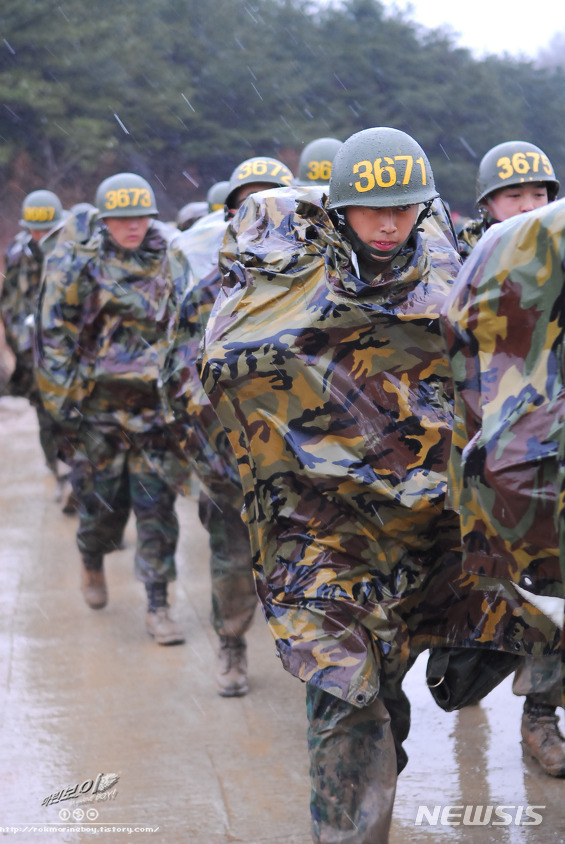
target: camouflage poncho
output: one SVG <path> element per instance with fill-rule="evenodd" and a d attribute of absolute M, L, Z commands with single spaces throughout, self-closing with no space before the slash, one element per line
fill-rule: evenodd
<path fill-rule="evenodd" d="M 454 430 L 451 486 L 455 504 L 461 513 L 465 569 L 497 577 L 506 577 L 540 594 L 563 596 L 556 529 L 554 522 L 558 443 L 565 417 L 563 363 L 565 315 L 563 309 L 565 238 L 565 200 L 492 226 L 471 255 L 460 274 L 445 309 L 445 332 L 455 380 L 456 394 L 456 422 Z"/>
<path fill-rule="evenodd" d="M 46 409 L 63 425 L 78 427 L 83 416 L 99 424 L 122 427 L 134 431 L 145 431 L 164 425 L 164 413 L 158 390 L 158 382 L 167 346 L 167 333 L 176 313 L 181 293 L 186 283 L 186 265 L 180 253 L 175 264 L 177 276 L 171 274 L 168 254 L 170 240 L 178 233 L 172 228 L 153 221 L 141 246 L 133 252 L 114 246 L 103 230 L 96 231 L 87 243 L 61 242 L 47 261 L 39 313 L 37 356 L 37 379 Z"/>
<path fill-rule="evenodd" d="M 458 247 L 459 253 L 463 259 L 466 259 L 492 224 L 492 218 L 483 217 L 479 219 L 474 219 L 467 221 L 460 231 L 458 237 Z"/>
<path fill-rule="evenodd" d="M 202 219 L 175 240 L 176 249 L 184 254 L 190 269 L 188 284 L 181 303 L 175 323 L 171 326 L 170 341 L 162 379 L 164 401 L 169 410 L 167 420 L 174 429 L 185 455 L 188 467 L 193 468 L 211 496 L 220 507 L 223 495 L 239 510 L 242 505 L 241 487 L 235 456 L 224 430 L 202 386 L 197 369 L 198 352 L 212 308 L 221 285 L 221 277 L 218 266 L 218 254 L 227 224 L 221 211 Z M 177 476 L 173 480 L 174 487 L 185 493 L 190 474 L 179 463 Z"/>
<path fill-rule="evenodd" d="M 201 378 L 236 451 L 244 491 L 259 597 L 285 667 L 297 676 L 362 707 L 379 691 L 379 670 L 401 677 L 411 653 L 434 644 L 484 644 L 516 651 L 533 647 L 523 641 L 530 617 L 511 588 L 471 592 L 461 571 L 457 514 L 443 510 L 452 420 L 451 375 L 439 328 L 439 316 L 460 263 L 452 242 L 439 228 L 429 227 L 392 271 L 368 284 L 352 273 L 350 249 L 315 196 L 286 189 L 254 194 L 229 226 L 219 260 L 226 279 L 207 327 Z"/>
<path fill-rule="evenodd" d="M 45 257 L 55 245 L 55 235 L 48 231 L 39 242 L 35 241 L 27 229 L 18 233 L 6 252 L 5 261 L 5 276 L 0 294 L 0 312 L 4 325 L 6 341 L 16 358 L 16 366 L 7 389 L 11 394 L 24 396 L 34 400 L 37 392 L 35 384 L 33 358 L 34 334 L 34 322 L 39 296 L 43 263 Z"/>

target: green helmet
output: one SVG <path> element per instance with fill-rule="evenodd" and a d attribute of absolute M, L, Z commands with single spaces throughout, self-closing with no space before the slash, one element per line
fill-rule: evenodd
<path fill-rule="evenodd" d="M 342 147 L 342 142 L 334 138 L 324 137 L 312 141 L 303 149 L 299 160 L 297 185 L 324 184 L 329 184 L 333 160 L 337 152 Z"/>
<path fill-rule="evenodd" d="M 132 217 L 157 215 L 158 211 L 153 190 L 147 181 L 137 174 L 124 172 L 116 174 L 104 180 L 99 186 L 96 193 L 95 204 L 98 209 L 100 217 Z"/>
<path fill-rule="evenodd" d="M 222 209 L 224 205 L 229 188 L 229 181 L 221 181 L 216 183 L 209 188 L 206 199 L 208 203 L 208 209 L 210 213 Z"/>
<path fill-rule="evenodd" d="M 204 201 L 192 201 L 183 206 L 178 212 L 176 220 L 176 227 L 181 231 L 187 231 L 196 221 L 204 216 L 208 213 L 208 203 Z"/>
<path fill-rule="evenodd" d="M 430 201 L 438 196 L 431 167 L 427 157 L 418 143 L 409 135 L 395 128 L 379 127 L 360 131 L 345 141 L 334 158 L 330 180 L 328 209 L 336 209 L 348 206 L 386 207 L 417 204 Z"/>
<path fill-rule="evenodd" d="M 294 178 L 289 168 L 277 159 L 266 157 L 253 157 L 242 162 L 235 168 L 229 180 L 228 191 L 225 202 L 226 206 L 230 208 L 236 193 L 242 186 L 254 183 L 262 183 L 271 184 L 275 187 L 291 186 Z"/>
<path fill-rule="evenodd" d="M 498 189 L 534 182 L 540 182 L 547 185 L 548 198 L 552 202 L 556 197 L 560 187 L 555 175 L 553 167 L 549 159 L 540 148 L 528 142 L 518 141 L 508 141 L 495 146 L 486 153 L 480 162 L 477 179 L 477 205 L 487 198 L 489 194 Z"/>
<path fill-rule="evenodd" d="M 26 196 L 22 204 L 20 225 L 27 229 L 36 230 L 49 230 L 55 226 L 62 218 L 63 214 L 63 209 L 60 199 L 51 191 L 42 189 L 34 191 Z"/>

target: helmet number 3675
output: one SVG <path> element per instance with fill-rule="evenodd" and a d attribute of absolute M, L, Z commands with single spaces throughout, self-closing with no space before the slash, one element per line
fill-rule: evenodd
<path fill-rule="evenodd" d="M 499 179 L 505 179 L 509 178 L 515 174 L 524 175 L 531 171 L 535 173 L 540 172 L 539 163 L 541 159 L 543 169 L 546 174 L 553 175 L 553 168 L 546 155 L 533 151 L 531 152 L 517 152 L 513 154 L 511 158 L 507 156 L 500 157 L 497 161 L 497 166 L 501 168 L 498 173 Z"/>

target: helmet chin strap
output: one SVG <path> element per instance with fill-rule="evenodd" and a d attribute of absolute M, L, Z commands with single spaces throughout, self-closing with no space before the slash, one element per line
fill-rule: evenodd
<path fill-rule="evenodd" d="M 424 219 L 430 214 L 432 201 L 424 203 L 424 208 L 419 215 L 407 238 L 401 243 L 391 250 L 384 250 L 376 249 L 361 239 L 356 232 L 347 221 L 345 215 L 340 212 L 335 212 L 338 219 L 338 229 L 345 237 L 351 245 L 354 252 L 363 260 L 369 263 L 375 262 L 377 267 L 389 262 L 400 253 L 404 251 L 406 246 Z"/>

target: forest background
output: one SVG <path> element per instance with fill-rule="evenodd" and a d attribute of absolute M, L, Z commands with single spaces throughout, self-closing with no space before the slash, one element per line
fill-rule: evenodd
<path fill-rule="evenodd" d="M 0 213 L 0 246 L 4 246 L 17 230 L 21 203 L 27 193 L 42 186 L 57 192 L 66 208 L 78 201 L 93 201 L 97 183 L 112 173 L 128 169 L 146 177 L 155 188 L 162 219 L 175 220 L 177 210 L 187 202 L 203 199 L 212 183 L 227 178 L 239 161 L 258 154 L 278 157 L 295 171 L 302 147 L 315 138 L 328 135 L 343 140 L 356 131 L 375 125 L 393 126 L 412 134 L 428 153 L 442 197 L 460 214 L 473 215 L 477 167 L 483 154 L 496 143 L 511 139 L 529 140 L 545 149 L 565 187 L 565 81 L 563 40 L 548 30 L 548 49 L 533 61 L 498 55 L 475 59 L 469 50 L 457 46 L 449 30 L 428 30 L 374 0 L 345 0 L 322 6 L 303 0 L 123 0 L 2 0 L 0 15 L 0 171 L 3 201 Z"/>

